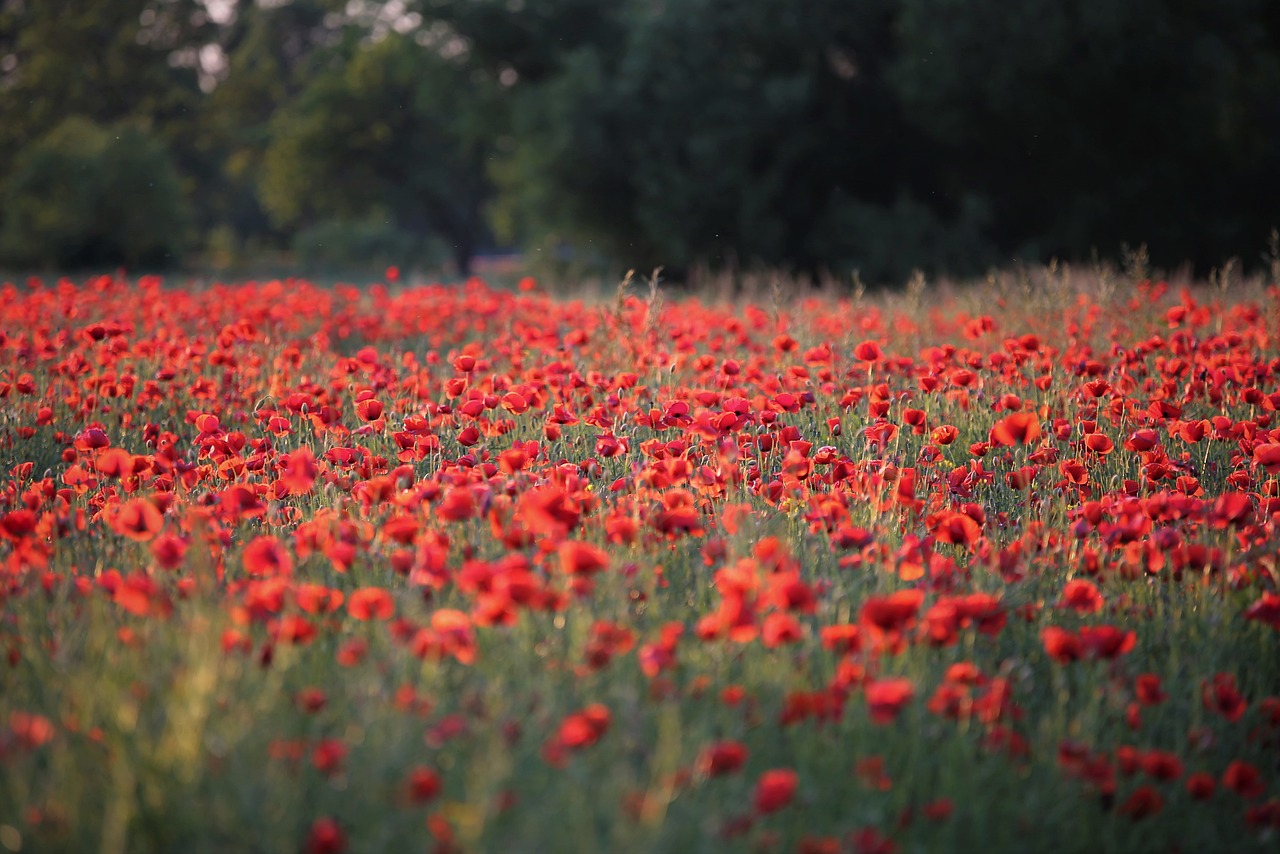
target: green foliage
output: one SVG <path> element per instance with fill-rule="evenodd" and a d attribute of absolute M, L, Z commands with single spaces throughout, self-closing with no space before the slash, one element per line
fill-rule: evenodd
<path fill-rule="evenodd" d="M 302 230 L 294 237 L 293 246 L 299 264 L 305 272 L 320 270 L 379 270 L 389 265 L 409 267 L 437 267 L 445 256 L 444 248 L 436 241 L 427 240 L 399 229 L 385 219 L 371 218 L 355 220 L 337 219 L 327 220 Z"/>
<path fill-rule="evenodd" d="M 280 250 L 317 222 L 389 213 L 397 230 L 445 242 L 459 271 L 496 236 L 513 247 L 559 246 L 617 269 L 779 267 L 810 273 L 859 269 L 868 279 L 902 279 L 913 266 L 966 274 L 1002 261 L 1115 255 L 1124 244 L 1147 244 L 1157 265 L 1216 264 L 1234 254 L 1252 262 L 1274 226 L 1280 168 L 1280 5 L 1264 0 L 1224 0 L 1210 9 L 1178 0 L 1033 0 L 1013 6 L 993 0 L 739 0 L 542 0 L 514 4 L 505 0 L 237 0 L 216 23 L 201 0 L 0 0 L 0 192 L 13 175 L 17 154 L 69 116 L 139 127 L 168 146 L 200 241 Z"/>
<path fill-rule="evenodd" d="M 298 0 L 282 5 L 244 4 L 220 41 L 228 60 L 225 75 L 209 95 L 206 107 L 206 129 L 223 154 L 220 173 L 206 201 L 216 208 L 219 219 L 242 241 L 282 237 L 261 204 L 257 188 L 263 179 L 265 154 L 272 139 L 271 121 L 276 112 L 297 98 L 314 74 L 322 72 L 327 63 L 344 61 L 351 48 L 348 42 L 358 34 L 349 28 L 335 29 L 324 26 L 326 15 L 332 12 L 333 3 L 326 0 Z"/>
<path fill-rule="evenodd" d="M 1175 264 L 1189 257 L 1219 261 L 1228 254 L 1262 246 L 1274 215 L 1275 176 L 1280 158 L 1280 114 L 1274 94 L 1280 90 L 1280 16 L 1267 0 L 1230 0 L 1207 8 L 1172 0 L 1001 3 L 996 0 L 903 0 L 898 20 L 902 46 L 890 73 L 897 92 L 913 121 L 932 135 L 931 146 L 947 161 L 948 187 L 981 191 L 990 204 L 997 238 L 1010 249 L 1036 240 L 1041 253 L 1083 254 L 1093 247 L 1112 252 L 1123 241 L 1149 243 L 1155 258 Z"/>
<path fill-rule="evenodd" d="M 71 117 L 21 151 L 3 191 L 3 228 L 0 232 L 0 254 L 8 263 L 37 266 L 142 265 L 171 265 L 180 257 L 185 241 L 185 224 L 189 218 L 176 168 L 163 143 L 132 125 L 101 126 L 81 117 Z"/>
<path fill-rule="evenodd" d="M 167 144 L 183 170 L 184 190 L 192 198 L 213 154 L 205 149 L 198 122 L 201 100 L 197 68 L 199 47 L 214 35 L 198 0 L 71 0 L 56 3 L 24 1 L 0 3 L 0 144 L 0 182 L 7 178 L 18 152 L 74 114 L 104 125 L 128 120 Z"/>
<path fill-rule="evenodd" d="M 990 262 L 996 251 L 985 234 L 990 219 L 987 204 L 978 196 L 968 196 L 962 202 L 959 214 L 945 221 L 935 209 L 910 196 L 901 195 L 889 205 L 873 205 L 837 194 L 830 202 L 807 244 L 810 253 L 837 270 L 855 271 L 875 281 L 902 275 L 903 271 L 926 263 L 947 270 L 975 270 Z"/>
<path fill-rule="evenodd" d="M 448 19 L 471 41 L 473 62 L 497 69 L 508 63 L 522 74 L 511 103 L 512 133 L 494 170 L 500 227 L 525 238 L 550 236 L 609 253 L 627 265 L 784 265 L 803 269 L 859 267 L 870 276 L 900 276 L 915 264 L 966 272 L 1006 257 L 1084 257 L 1147 241 L 1161 262 L 1217 262 L 1231 253 L 1253 255 L 1272 227 L 1280 150 L 1280 13 L 1262 0 L 1233 0 L 1207 12 L 1174 0 L 1009 4 L 947 0 L 883 0 L 854 4 L 760 0 L 731 4 L 697 0 L 621 3 L 584 17 L 553 62 L 532 47 L 517 47 L 517 34 L 545 40 L 547 22 L 575 5 L 571 0 L 511 10 L 495 0 L 425 5 Z"/>
<path fill-rule="evenodd" d="M 625 42 L 616 53 L 585 46 L 568 53 L 557 75 L 529 87 L 514 106 L 514 148 L 494 173 L 513 214 L 507 218 L 533 231 L 552 229 L 602 247 L 630 264 L 792 265 L 810 270 L 856 257 L 871 266 L 867 235 L 842 230 L 851 203 L 868 210 L 891 209 L 900 195 L 911 195 L 911 176 L 928 176 L 931 170 L 913 130 L 904 122 L 880 71 L 891 56 L 892 3 L 799 5 L 772 0 L 733 4 L 688 0 L 655 7 L 633 3 L 625 20 Z M 467 33 L 482 42 L 484 33 Z"/>
<path fill-rule="evenodd" d="M 393 35 L 359 50 L 345 64 L 335 64 L 318 74 L 290 107 L 276 116 L 260 182 L 261 199 L 277 223 L 285 226 L 310 222 L 322 217 L 359 217 L 380 209 L 389 210 L 399 228 L 418 235 L 437 234 L 448 244 L 459 270 L 466 274 L 472 256 L 484 236 L 483 207 L 488 190 L 484 175 L 485 143 L 466 122 L 474 107 L 465 84 L 465 70 L 403 36 Z"/>

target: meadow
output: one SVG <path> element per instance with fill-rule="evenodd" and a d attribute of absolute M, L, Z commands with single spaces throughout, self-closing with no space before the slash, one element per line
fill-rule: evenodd
<path fill-rule="evenodd" d="M 445 851 L 565 852 L 1268 851 L 1280 832 L 1280 286 L 1257 280 L 1184 287 L 1115 272 L 1046 270 L 963 287 L 864 295 L 801 292 L 721 299 L 635 287 L 602 299 L 551 295 L 542 283 L 319 286 L 297 279 L 192 286 L 151 277 L 13 281 L 0 294 L 0 851 Z"/>

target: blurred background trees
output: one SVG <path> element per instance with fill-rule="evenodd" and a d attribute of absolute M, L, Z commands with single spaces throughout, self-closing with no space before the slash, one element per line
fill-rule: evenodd
<path fill-rule="evenodd" d="M 483 88 L 473 94 L 464 68 L 419 45 L 408 36 L 395 33 L 359 49 L 346 61 L 328 63 L 316 71 L 294 100 L 274 115 L 267 129 L 268 140 L 258 183 L 260 199 L 278 226 L 313 225 L 319 217 L 342 222 L 376 217 L 401 234 L 440 237 L 461 275 L 469 274 L 471 260 L 485 238 L 484 206 L 490 191 L 485 169 L 489 143 L 482 120 Z"/>
<path fill-rule="evenodd" d="M 1280 6 L 1268 0 L 1225 0 L 1209 5 L 1178 0 L 1034 0 L 1012 5 L 994 0 L 407 0 L 0 0 L 0 265 L 29 267 L 245 263 L 273 255 L 310 263 L 448 265 L 465 274 L 477 254 L 507 249 L 572 255 L 609 268 L 770 267 L 900 280 L 914 267 L 964 274 L 1006 261 L 1106 257 L 1145 242 L 1155 263 L 1215 265 L 1234 255 L 1253 262 L 1280 219 Z"/>
<path fill-rule="evenodd" d="M 80 116 L 71 116 L 21 150 L 0 195 L 5 214 L 0 232 L 0 252 L 17 264 L 48 267 L 65 266 L 77 267 L 117 263 L 133 265 L 171 265 L 186 247 L 188 215 L 179 175 L 166 148 L 157 138 L 131 124 L 100 125 Z"/>

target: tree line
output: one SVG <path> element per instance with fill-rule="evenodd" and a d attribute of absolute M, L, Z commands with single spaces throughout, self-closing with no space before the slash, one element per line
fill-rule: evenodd
<path fill-rule="evenodd" d="M 409 0 L 0 0 L 0 263 L 7 267 L 166 266 L 289 251 L 299 258 L 337 263 L 451 264 L 465 273 L 478 253 L 512 247 L 618 266 L 774 268 L 898 279 L 914 267 L 965 274 L 1002 261 L 1088 258 L 1145 243 L 1154 262 L 1216 264 L 1231 256 L 1254 260 L 1280 220 L 1280 7 L 1269 0 L 1021 0 Z"/>

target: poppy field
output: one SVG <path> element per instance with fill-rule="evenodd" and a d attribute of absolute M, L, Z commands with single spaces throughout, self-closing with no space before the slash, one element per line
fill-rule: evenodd
<path fill-rule="evenodd" d="M 538 283 L 321 287 L 301 280 L 186 286 L 149 276 L 0 284 L 0 851 L 754 851 L 1274 851 L 1280 823 L 1280 287 L 1183 288 L 1139 278 L 1047 276 L 1032 289 L 1002 280 L 952 292 L 720 301 L 650 290 L 603 299 L 552 297 Z"/>

